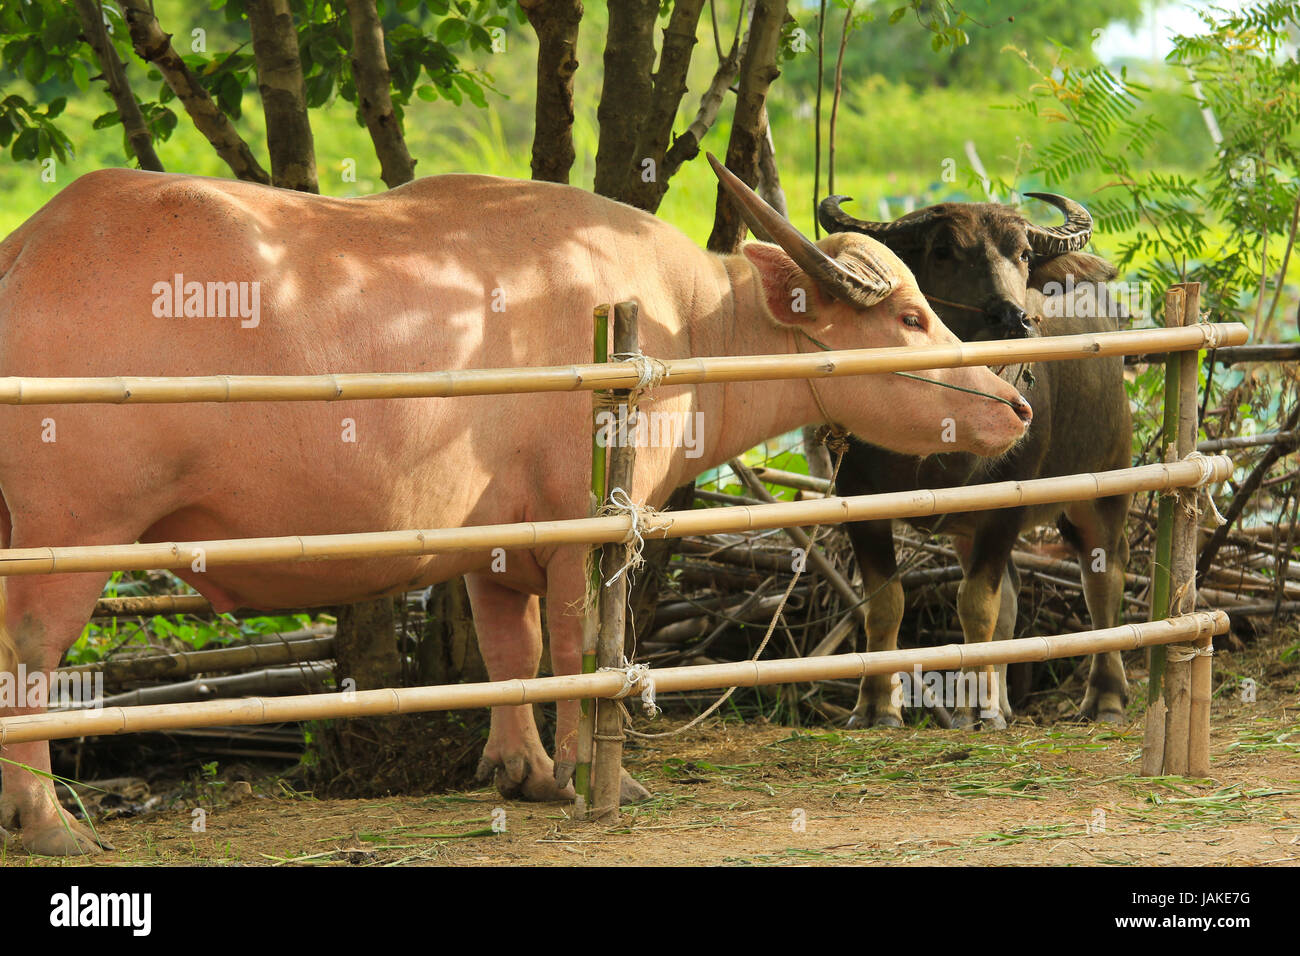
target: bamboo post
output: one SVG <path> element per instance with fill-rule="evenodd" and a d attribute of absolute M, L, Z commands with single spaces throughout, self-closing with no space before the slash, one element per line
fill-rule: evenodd
<path fill-rule="evenodd" d="M 1209 776 L 1210 701 L 1212 690 L 1212 635 L 1206 634 L 1194 642 L 1197 654 L 1190 664 L 1190 677 L 1186 774 L 1195 777 Z M 1196 601 L 1196 571 L 1198 540 L 1198 522 L 1195 514 L 1179 508 L 1176 528 L 1179 533 L 1174 546 L 1173 586 L 1175 602 L 1170 612 L 1177 614 L 1194 609 Z M 1199 425 L 1197 419 L 1198 353 L 1188 353 L 1182 357 L 1179 438 L 1179 457 L 1186 457 L 1196 445 Z M 1187 288 L 1184 312 L 1184 325 L 1194 324 L 1200 319 L 1200 283 L 1190 283 Z"/>
<path fill-rule="evenodd" d="M 1145 776 L 1158 776 L 1165 772 L 1168 713 L 1165 673 L 1166 655 L 1157 647 L 1148 650 L 1148 705 L 1145 719 L 1141 774 Z M 1157 621 L 1168 616 L 1173 524 L 1175 498 L 1161 495 L 1158 504 L 1156 545 L 1153 555 L 1150 620 Z M 1164 408 L 1160 459 L 1167 464 L 1177 460 L 1177 437 L 1181 357 L 1179 353 L 1169 353 L 1165 367 Z M 1169 329 L 1182 327 L 1184 292 L 1182 286 L 1174 285 L 1165 294 L 1165 327 Z"/>
<path fill-rule="evenodd" d="M 39 740 L 213 726 L 258 724 L 543 703 L 588 697 L 611 698 L 623 691 L 625 676 L 614 671 L 487 683 L 441 685 L 267 698 L 258 697 L 191 703 L 107 708 L 85 711 L 20 715 L 0 719 L 0 746 Z M 1181 617 L 1064 635 L 1012 639 L 973 645 L 960 644 L 808 658 L 789 658 L 657 669 L 650 675 L 659 693 L 830 680 L 858 679 L 871 675 L 914 671 L 953 671 L 995 664 L 1042 660 L 1133 649 L 1157 644 L 1200 639 L 1227 631 L 1229 619 L 1223 611 L 1200 611 Z M 637 694 L 644 688 L 639 681 L 631 690 Z"/>
<path fill-rule="evenodd" d="M 592 800 L 591 773 L 595 719 L 595 700 L 585 697 L 580 703 L 578 737 L 576 742 L 575 793 L 575 819 L 585 819 Z M 584 613 L 581 670 L 583 674 L 595 673 L 597 667 L 598 613 L 598 597 L 600 590 L 600 548 L 597 544 L 589 553 L 587 589 Z M 594 517 L 605 498 L 607 464 L 605 442 L 601 440 L 599 392 L 593 392 L 593 414 L 591 488 L 589 516 Z M 602 363 L 608 361 L 608 305 L 599 305 L 594 311 L 593 362 Z"/>
<path fill-rule="evenodd" d="M 598 822 L 609 825 L 618 823 L 622 769 L 623 727 L 622 714 L 616 702 L 602 701 L 597 704 L 594 739 L 593 792 L 590 816 Z M 599 636 L 597 646 L 597 665 L 599 669 L 624 667 L 627 591 L 628 583 L 625 568 L 630 557 L 627 545 L 620 541 L 604 544 L 601 572 Z M 631 499 L 636 449 L 631 431 L 634 421 L 636 392 L 622 389 L 613 391 L 615 420 L 618 427 L 618 439 L 611 443 L 606 502 L 610 501 L 614 488 L 622 489 Z M 634 302 L 622 302 L 614 307 L 613 343 L 615 356 L 639 352 L 638 307 Z"/>

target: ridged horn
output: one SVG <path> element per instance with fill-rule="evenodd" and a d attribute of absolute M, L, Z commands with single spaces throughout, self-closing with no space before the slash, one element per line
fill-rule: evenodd
<path fill-rule="evenodd" d="M 1091 237 L 1093 226 L 1093 219 L 1086 209 L 1079 203 L 1067 197 L 1049 193 L 1027 192 L 1024 196 L 1041 200 L 1061 211 L 1066 218 L 1062 226 L 1046 227 L 1030 223 L 1026 234 L 1032 250 L 1037 255 L 1048 257 L 1077 251 L 1085 246 Z"/>
<path fill-rule="evenodd" d="M 927 210 L 903 219 L 890 222 L 880 222 L 857 219 L 842 210 L 841 203 L 853 200 L 850 196 L 832 195 L 822 200 L 818 207 L 818 221 L 828 233 L 845 232 L 858 232 L 886 242 L 890 239 L 897 239 L 927 224 L 934 215 Z"/>
<path fill-rule="evenodd" d="M 735 200 L 748 227 L 757 236 L 768 236 L 788 254 L 795 263 L 827 292 L 840 300 L 862 307 L 870 307 L 882 301 L 892 293 L 899 279 L 872 257 L 872 261 L 863 260 L 857 264 L 861 271 L 851 270 L 821 250 L 729 170 L 713 154 L 707 153 L 707 159 L 728 194 Z"/>

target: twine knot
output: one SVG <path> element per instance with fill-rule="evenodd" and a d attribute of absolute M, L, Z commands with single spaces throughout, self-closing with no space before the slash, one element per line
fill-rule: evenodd
<path fill-rule="evenodd" d="M 626 662 L 620 667 L 602 667 L 599 671 L 621 673 L 624 682 L 622 688 L 612 696 L 614 700 L 622 700 L 629 696 L 637 685 L 641 685 L 640 699 L 646 714 L 653 717 L 660 712 L 656 702 L 655 680 L 651 677 L 649 664 L 635 664 Z"/>
<path fill-rule="evenodd" d="M 1199 656 L 1212 657 L 1214 653 L 1213 645 L 1208 645 L 1201 647 L 1197 647 L 1189 645 L 1180 645 L 1172 644 L 1166 646 L 1166 660 L 1171 663 L 1182 663 L 1193 660 Z"/>
<path fill-rule="evenodd" d="M 638 392 L 654 388 L 661 384 L 668 373 L 666 364 L 661 360 L 645 355 L 639 350 L 629 353 L 616 353 L 611 356 L 611 360 L 631 363 L 636 369 L 639 376 L 638 382 L 632 388 L 633 392 Z"/>
<path fill-rule="evenodd" d="M 630 521 L 630 526 L 624 541 L 627 547 L 627 557 L 624 563 L 604 584 L 609 587 L 625 573 L 636 573 L 644 564 L 643 551 L 645 543 L 643 534 L 655 530 L 664 530 L 671 525 L 671 518 L 665 524 L 653 525 L 654 519 L 663 517 L 658 511 L 650 506 L 634 502 L 623 488 L 617 486 L 609 492 L 609 501 L 599 510 L 599 516 L 626 515 Z"/>

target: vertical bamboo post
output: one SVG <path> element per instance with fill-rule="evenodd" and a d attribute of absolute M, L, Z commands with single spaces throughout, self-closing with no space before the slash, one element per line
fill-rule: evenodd
<path fill-rule="evenodd" d="M 1186 659 L 1184 645 L 1166 647 L 1165 695 L 1167 706 L 1164 773 L 1185 777 L 1188 773 L 1191 684 L 1192 663 Z M 1196 520 L 1183 505 L 1179 494 L 1168 499 L 1174 507 L 1170 525 L 1169 598 L 1167 615 L 1176 615 L 1193 609 L 1195 600 Z M 1198 354 L 1190 353 L 1180 355 L 1177 379 L 1178 396 L 1174 456 L 1177 461 L 1195 451 L 1196 438 Z M 1199 283 L 1180 285 L 1183 294 L 1179 319 L 1180 326 L 1195 322 L 1199 314 Z"/>
<path fill-rule="evenodd" d="M 1164 773 L 1167 712 L 1164 672 L 1166 655 L 1163 648 L 1152 647 L 1148 651 L 1149 687 L 1142 754 L 1141 773 L 1145 776 L 1157 776 Z M 1151 577 L 1150 621 L 1162 620 L 1168 615 L 1173 523 L 1175 498 L 1160 496 L 1158 504 L 1157 538 Z M 1181 353 L 1170 353 L 1166 356 L 1163 429 L 1161 445 L 1161 460 L 1167 462 L 1176 459 L 1181 366 Z M 1167 290 L 1165 298 L 1165 326 L 1169 328 L 1183 325 L 1184 290 L 1176 285 Z"/>
<path fill-rule="evenodd" d="M 1195 777 L 1209 776 L 1210 701 L 1212 690 L 1212 635 L 1207 634 L 1193 643 L 1199 653 L 1190 664 L 1190 674 L 1187 775 Z M 1195 515 L 1187 515 L 1180 510 L 1180 517 L 1185 529 L 1179 548 L 1175 551 L 1174 578 L 1175 593 L 1181 598 L 1175 610 L 1179 612 L 1192 612 L 1195 607 L 1195 568 L 1198 555 L 1198 523 Z M 1197 401 L 1199 353 L 1189 353 L 1184 356 L 1181 380 L 1181 403 L 1193 403 L 1190 412 L 1180 410 L 1179 447 L 1180 457 L 1185 457 L 1195 449 L 1198 435 L 1197 410 L 1201 404 Z M 1200 317 L 1200 283 L 1188 284 L 1184 313 L 1184 325 L 1196 323 Z"/>
<path fill-rule="evenodd" d="M 581 699 L 574 779 L 575 794 L 575 818 L 585 819 L 591 803 L 591 770 L 595 721 L 595 700 Z M 600 592 L 600 546 L 591 549 L 588 565 L 587 597 L 584 614 L 581 673 L 594 673 L 597 667 L 598 596 Z M 601 437 L 600 410 L 600 392 L 592 392 L 593 416 L 590 516 L 594 516 L 604 499 L 606 482 L 606 443 Z M 608 362 L 608 305 L 600 305 L 593 312 L 593 362 Z"/>
<path fill-rule="evenodd" d="M 622 716 L 617 700 L 597 701 L 594 741 L 592 817 L 602 824 L 618 823 L 622 770 L 623 730 Z M 597 666 L 614 668 L 624 666 L 626 614 L 628 582 L 627 573 L 618 573 L 628 559 L 627 546 L 622 542 L 603 545 L 602 573 L 606 581 L 601 588 L 599 602 L 600 615 L 597 648 Z M 611 444 L 608 480 L 609 493 L 620 487 L 631 500 L 636 451 L 634 435 L 635 395 L 631 390 L 614 390 L 613 395 L 620 400 L 615 411 L 619 427 L 618 440 Z M 622 302 L 614 307 L 613 350 L 615 355 L 636 353 L 638 349 L 638 308 L 635 302 Z"/>

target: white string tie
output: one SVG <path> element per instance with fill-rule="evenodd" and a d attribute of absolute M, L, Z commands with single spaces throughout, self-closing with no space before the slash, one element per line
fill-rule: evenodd
<path fill-rule="evenodd" d="M 622 687 L 612 698 L 616 700 L 622 700 L 629 696 L 639 683 L 641 686 L 640 698 L 645 713 L 652 717 L 660 713 L 656 701 L 656 691 L 654 679 L 650 674 L 650 668 L 648 664 L 625 663 L 622 667 L 604 667 L 599 670 L 603 672 L 616 672 L 622 674 L 624 682 Z"/>
<path fill-rule="evenodd" d="M 666 364 L 661 360 L 644 355 L 639 349 L 635 352 L 627 353 L 616 353 L 611 356 L 612 361 L 627 362 L 634 365 L 639 375 L 638 383 L 632 389 L 638 392 L 657 387 L 666 376 L 668 372 Z"/>

